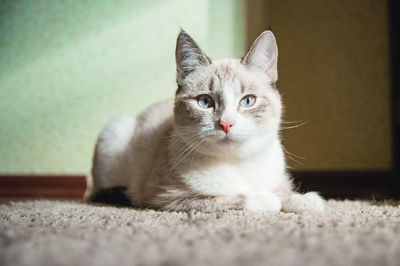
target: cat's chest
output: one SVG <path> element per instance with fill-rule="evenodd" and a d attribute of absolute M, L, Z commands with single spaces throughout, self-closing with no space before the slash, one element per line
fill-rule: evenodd
<path fill-rule="evenodd" d="M 247 194 L 256 191 L 272 191 L 283 178 L 283 166 L 279 162 L 267 161 L 266 158 L 261 157 L 243 162 L 230 163 L 222 162 L 199 165 L 188 172 L 187 171 L 183 177 L 185 182 L 193 189 L 201 193 L 209 195 L 228 195 Z"/>

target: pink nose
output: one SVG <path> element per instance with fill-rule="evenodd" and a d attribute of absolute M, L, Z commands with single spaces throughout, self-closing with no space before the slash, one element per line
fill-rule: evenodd
<path fill-rule="evenodd" d="M 233 123 L 232 122 L 224 121 L 220 121 L 219 126 L 220 124 L 221 129 L 227 134 L 232 126 L 233 126 Z"/>

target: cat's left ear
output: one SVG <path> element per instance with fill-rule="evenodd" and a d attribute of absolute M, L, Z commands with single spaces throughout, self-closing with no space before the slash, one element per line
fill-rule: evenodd
<path fill-rule="evenodd" d="M 271 79 L 271 82 L 276 82 L 278 79 L 277 64 L 278 50 L 275 37 L 271 31 L 267 30 L 262 33 L 255 41 L 246 56 L 244 57 L 243 62 L 245 65 L 259 69 L 263 71 L 269 75 Z"/>
<path fill-rule="evenodd" d="M 177 39 L 176 50 L 175 57 L 176 55 L 177 75 L 177 80 L 179 85 L 185 78 L 185 77 L 198 68 L 202 66 L 207 66 L 210 62 L 210 60 L 200 48 L 197 44 L 185 31 L 181 30 L 179 34 Z"/>

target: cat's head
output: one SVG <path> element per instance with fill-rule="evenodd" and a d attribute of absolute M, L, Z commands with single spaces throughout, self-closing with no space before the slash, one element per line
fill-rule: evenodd
<path fill-rule="evenodd" d="M 265 149 L 272 139 L 277 139 L 282 110 L 281 97 L 275 85 L 278 78 L 277 69 L 277 61 L 278 51 L 275 38 L 271 31 L 265 31 L 258 37 L 247 54 L 243 59 L 230 59 L 210 60 L 195 42 L 186 32 L 182 31 L 178 36 L 176 50 L 177 77 L 178 89 L 176 93 L 174 113 L 175 117 L 175 134 L 193 149 L 199 152 L 216 156 L 246 157 L 254 153 Z"/>

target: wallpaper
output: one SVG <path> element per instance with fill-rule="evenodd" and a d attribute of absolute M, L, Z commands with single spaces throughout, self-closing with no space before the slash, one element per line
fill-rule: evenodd
<path fill-rule="evenodd" d="M 212 57 L 231 56 L 241 56 L 245 45 L 243 3 L 238 1 L 187 1 L 183 0 L 127 1 L 50 1 L 3 1 L 0 7 L 0 173 L 86 173 L 90 171 L 92 156 L 96 139 L 101 129 L 109 119 L 118 114 L 137 114 L 151 104 L 163 99 L 173 97 L 176 88 L 175 79 L 175 60 L 174 55 L 176 38 L 182 26 L 204 49 Z"/>
<path fill-rule="evenodd" d="M 285 119 L 289 121 L 307 121 L 308 123 L 303 126 L 285 131 L 285 143 L 289 151 L 305 158 L 296 158 L 301 164 L 297 163 L 290 159 L 292 165 L 298 169 L 329 170 L 390 170 L 392 162 L 390 61 L 389 38 L 389 23 L 387 1 L 373 0 L 360 1 L 356 0 L 346 1 L 337 1 L 333 0 L 319 1 L 304 0 L 300 1 L 270 1 L 270 9 L 274 11 L 268 15 L 272 25 L 280 39 L 280 87 L 284 98 L 286 109 Z"/>
<path fill-rule="evenodd" d="M 210 57 L 241 57 L 260 32 L 268 28 L 273 30 L 278 41 L 279 53 L 278 65 L 279 77 L 278 86 L 284 100 L 286 121 L 307 122 L 303 126 L 282 131 L 283 141 L 288 152 L 287 159 L 291 167 L 298 170 L 389 170 L 392 164 L 389 41 L 387 2 L 378 0 L 324 1 L 304 0 L 252 1 L 236 0 L 168 0 L 148 1 L 144 0 L 28 1 L 2 1 L 0 7 L 0 173 L 40 173 L 85 174 L 89 172 L 96 139 L 101 129 L 109 119 L 118 114 L 135 115 L 153 103 L 173 96 L 176 88 L 174 54 L 176 37 L 181 27 L 191 34 Z"/>

